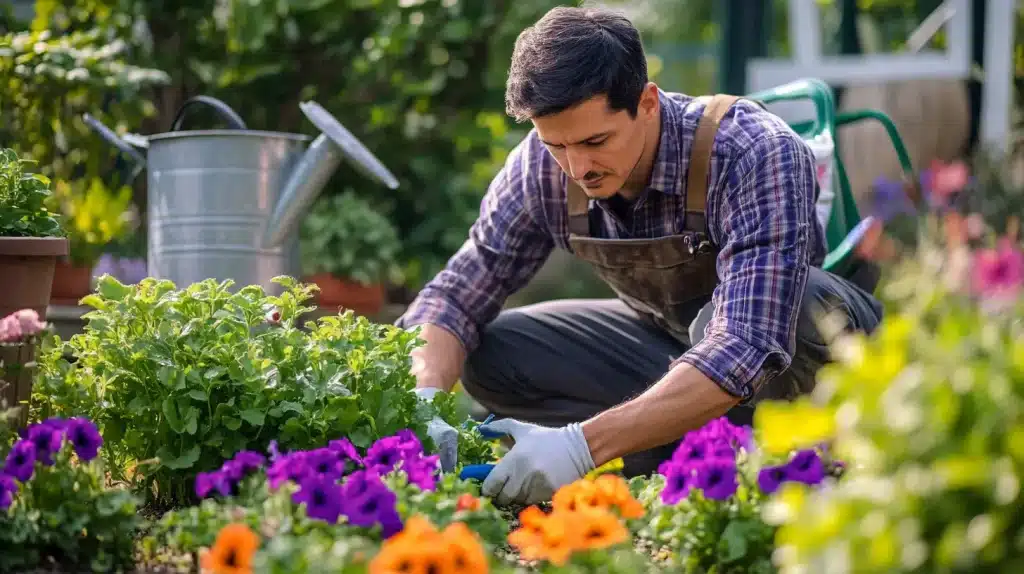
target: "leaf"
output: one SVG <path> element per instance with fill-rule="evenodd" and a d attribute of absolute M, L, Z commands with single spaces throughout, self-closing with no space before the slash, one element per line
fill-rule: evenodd
<path fill-rule="evenodd" d="M 717 545 L 717 552 L 720 562 L 727 563 L 735 562 L 745 557 L 748 551 L 748 542 L 747 538 L 752 534 L 754 529 L 750 523 L 746 521 L 732 521 L 726 527 Z"/>
<path fill-rule="evenodd" d="M 207 401 L 209 397 L 205 390 L 199 389 L 194 389 L 189 391 L 188 395 L 192 398 L 198 401 L 205 402 Z"/>
<path fill-rule="evenodd" d="M 201 447 L 197 444 L 177 456 L 173 455 L 166 446 L 161 447 L 156 454 L 160 460 L 160 464 L 164 467 L 175 470 L 190 468 L 198 461 L 201 453 Z"/>
<path fill-rule="evenodd" d="M 254 426 L 263 426 L 265 419 L 265 412 L 257 409 L 248 409 L 241 412 L 240 415 L 244 420 Z"/>
<path fill-rule="evenodd" d="M 241 419 L 229 416 L 226 416 L 221 419 L 222 424 L 229 430 L 233 431 L 237 431 L 241 426 Z"/>
<path fill-rule="evenodd" d="M 115 278 L 109 275 L 104 275 L 98 280 L 97 291 L 104 298 L 117 301 L 122 301 L 134 290 L 130 287 L 123 284 Z"/>
<path fill-rule="evenodd" d="M 176 433 L 181 434 L 184 430 L 184 424 L 180 417 L 174 400 L 172 397 L 169 396 L 164 399 L 162 406 L 164 416 L 170 428 Z"/>

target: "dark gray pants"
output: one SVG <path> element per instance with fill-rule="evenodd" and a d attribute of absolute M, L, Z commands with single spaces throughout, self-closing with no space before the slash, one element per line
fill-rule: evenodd
<path fill-rule="evenodd" d="M 546 426 L 558 426 L 581 421 L 639 395 L 665 375 L 671 362 L 685 352 L 688 346 L 645 321 L 618 299 L 601 300 L 556 300 L 504 311 L 482 331 L 481 344 L 467 359 L 462 378 L 463 387 L 475 400 L 498 418 L 510 417 Z M 847 314 L 849 329 L 871 332 L 881 319 L 881 305 L 870 295 L 850 282 L 815 267 L 810 272 L 798 320 L 796 352 L 789 369 L 776 378 L 754 400 L 813 390 L 816 371 L 830 359 L 825 339 L 818 331 L 815 312 L 839 309 Z M 626 475 L 649 474 L 677 448 L 677 442 L 625 457 Z M 691 343 L 700 341 L 714 310 L 710 302 L 697 313 L 690 326 Z M 737 406 L 727 415 L 736 424 L 751 424 L 753 407 Z"/>

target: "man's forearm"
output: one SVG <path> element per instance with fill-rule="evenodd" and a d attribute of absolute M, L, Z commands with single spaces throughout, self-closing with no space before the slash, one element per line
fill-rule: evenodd
<path fill-rule="evenodd" d="M 686 363 L 679 363 L 657 383 L 637 398 L 601 413 L 582 424 L 582 430 L 590 448 L 594 463 L 599 466 L 618 457 L 667 444 L 702 426 L 710 420 L 723 415 L 741 400 L 729 394 L 695 367 Z"/>
<path fill-rule="evenodd" d="M 450 391 L 461 375 L 462 366 L 466 358 L 466 353 L 460 341 L 451 333 L 445 329 L 432 324 L 424 324 L 421 328 L 419 337 L 426 343 L 411 351 L 412 363 L 411 373 L 416 377 L 418 387 L 433 387 L 440 388 L 445 391 Z"/>

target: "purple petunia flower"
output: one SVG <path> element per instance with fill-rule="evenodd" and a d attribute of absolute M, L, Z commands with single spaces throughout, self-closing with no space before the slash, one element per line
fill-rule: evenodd
<path fill-rule="evenodd" d="M 338 480 L 343 476 L 345 469 L 345 463 L 339 456 L 337 452 L 328 448 L 322 448 L 306 452 L 305 463 L 312 472 L 333 480 Z"/>
<path fill-rule="evenodd" d="M 422 443 L 412 430 L 408 429 L 402 429 L 393 436 L 398 439 L 400 449 L 404 458 L 420 457 L 423 453 L 423 447 Z"/>
<path fill-rule="evenodd" d="M 66 428 L 66 436 L 80 459 L 85 462 L 93 460 L 98 454 L 98 450 L 103 445 L 103 440 L 96 426 L 89 420 L 82 418 L 73 418 L 68 421 Z"/>
<path fill-rule="evenodd" d="M 224 471 L 216 471 L 212 472 L 199 472 L 195 481 L 195 490 L 196 494 L 200 499 L 205 498 L 215 491 L 225 497 L 231 496 L 233 484 L 229 476 Z"/>
<path fill-rule="evenodd" d="M 254 451 L 239 451 L 232 459 L 224 463 L 221 469 L 231 480 L 236 482 L 240 480 L 249 472 L 258 470 L 263 467 L 266 460 L 264 456 Z"/>
<path fill-rule="evenodd" d="M 706 460 L 696 465 L 696 487 L 700 488 L 707 498 L 715 500 L 725 500 L 734 494 L 738 487 L 736 467 L 734 460 L 718 458 Z"/>
<path fill-rule="evenodd" d="M 680 462 L 674 462 L 670 461 L 659 468 L 659 472 L 665 476 L 665 485 L 661 493 L 661 499 L 664 504 L 673 505 L 688 497 L 690 491 L 694 483 L 691 465 Z"/>
<path fill-rule="evenodd" d="M 871 198 L 871 214 L 884 223 L 902 214 L 914 214 L 916 210 L 906 191 L 906 184 L 898 180 L 891 180 L 880 176 L 875 181 Z"/>
<path fill-rule="evenodd" d="M 299 490 L 291 496 L 294 504 L 304 504 L 306 509 L 306 515 L 311 518 L 318 519 L 333 524 L 337 522 L 342 510 L 342 487 L 329 477 L 317 474 L 311 474 L 301 480 Z"/>
<path fill-rule="evenodd" d="M 12 477 L 0 472 L 0 510 L 7 510 L 11 505 L 13 501 L 13 496 L 18 492 L 18 483 Z"/>
<path fill-rule="evenodd" d="M 340 459 L 350 461 L 357 465 L 362 465 L 362 458 L 350 440 L 345 438 L 330 441 L 327 448 L 337 453 Z"/>
<path fill-rule="evenodd" d="M 416 459 L 408 459 L 403 462 L 400 469 L 406 474 L 410 483 L 414 484 L 422 490 L 427 491 L 433 491 L 436 487 L 439 470 L 439 455 L 432 455 L 430 456 L 422 456 Z"/>
<path fill-rule="evenodd" d="M 306 453 L 303 451 L 298 451 L 279 456 L 267 471 L 267 475 L 270 487 L 275 490 L 284 482 L 289 481 L 296 483 L 300 483 L 303 479 L 312 474 L 312 471 L 306 461 Z"/>
<path fill-rule="evenodd" d="M 790 479 L 796 481 L 809 485 L 816 485 L 820 483 L 824 480 L 826 472 L 825 465 L 818 453 L 812 449 L 807 449 L 796 453 L 793 457 L 786 465 L 786 473 Z"/>
<path fill-rule="evenodd" d="M 403 443 L 401 438 L 397 436 L 392 436 L 377 440 L 367 451 L 364 461 L 366 468 L 371 469 L 377 473 L 382 475 L 392 471 L 399 463 L 405 459 L 405 449 L 408 449 L 408 444 Z"/>
<path fill-rule="evenodd" d="M 758 476 L 758 484 L 761 491 L 767 494 L 771 494 L 778 490 L 781 485 L 789 479 L 786 466 L 774 466 L 772 467 L 766 467 L 760 470 Z"/>
<path fill-rule="evenodd" d="M 400 516 L 397 510 L 397 497 L 378 477 L 367 472 L 357 472 L 350 476 L 345 482 L 343 489 L 344 511 L 349 523 L 358 526 L 369 528 L 377 524 L 381 525 L 383 535 L 388 538 L 402 529 L 402 524 Z"/>
<path fill-rule="evenodd" d="M 51 467 L 54 463 L 54 455 L 60 451 L 64 437 L 64 432 L 61 425 L 53 424 L 48 424 L 48 422 L 43 422 L 31 426 L 27 429 L 26 436 L 34 445 L 36 450 L 36 459 L 43 464 Z"/>
<path fill-rule="evenodd" d="M 36 448 L 34 443 L 28 439 L 21 439 L 14 444 L 5 461 L 4 470 L 5 473 L 23 483 L 28 481 L 32 477 L 36 460 Z"/>

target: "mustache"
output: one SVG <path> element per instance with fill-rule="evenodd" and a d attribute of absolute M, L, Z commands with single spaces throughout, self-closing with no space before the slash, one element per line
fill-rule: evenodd
<path fill-rule="evenodd" d="M 596 181 L 597 180 L 604 176 L 596 172 L 588 172 L 581 181 L 586 182 Z"/>

